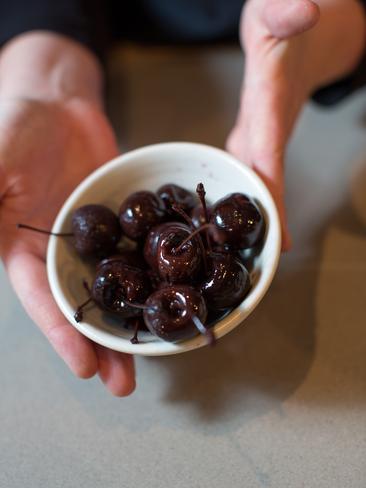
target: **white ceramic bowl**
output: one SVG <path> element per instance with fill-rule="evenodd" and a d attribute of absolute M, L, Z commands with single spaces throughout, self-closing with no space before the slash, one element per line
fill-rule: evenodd
<path fill-rule="evenodd" d="M 55 221 L 53 228 L 54 232 L 69 231 L 72 211 L 79 206 L 90 203 L 100 203 L 106 205 L 116 212 L 124 198 L 132 192 L 145 189 L 154 191 L 163 184 L 172 182 L 194 191 L 198 182 L 204 182 L 208 200 L 212 202 L 232 192 L 243 192 L 257 199 L 264 210 L 267 226 L 263 249 L 256 259 L 251 276 L 253 285 L 249 294 L 239 306 L 214 326 L 216 338 L 222 337 L 244 321 L 264 296 L 272 280 L 278 265 L 281 243 L 280 225 L 276 207 L 268 190 L 259 177 L 250 169 L 225 152 L 216 148 L 200 144 L 186 143 L 165 143 L 143 147 L 120 156 L 98 169 L 84 180 L 74 191 L 64 204 Z M 49 241 L 47 260 L 48 276 L 53 295 L 58 305 L 70 323 L 86 336 L 95 342 L 114 350 L 143 355 L 166 355 L 179 353 L 198 348 L 207 343 L 202 335 L 180 343 L 169 343 L 156 338 L 146 332 L 139 334 L 140 344 L 130 344 L 131 332 L 120 327 L 115 319 L 109 317 L 95 306 L 87 308 L 84 313 L 84 322 L 76 323 L 73 316 L 78 305 L 87 299 L 82 283 L 83 277 L 91 283 L 93 275 L 92 269 L 80 260 L 66 239 L 51 237 Z"/>

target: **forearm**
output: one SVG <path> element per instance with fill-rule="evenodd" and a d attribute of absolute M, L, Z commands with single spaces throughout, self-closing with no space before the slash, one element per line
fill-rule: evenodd
<path fill-rule="evenodd" d="M 359 1 L 355 0 L 313 0 L 320 6 L 320 20 L 314 28 L 304 34 L 304 55 L 306 84 L 311 91 L 345 76 L 352 72 L 359 62 L 366 45 L 366 18 L 365 11 Z"/>
<path fill-rule="evenodd" d="M 37 100 L 68 100 L 76 97 L 85 99 L 101 107 L 103 103 L 103 76 L 102 69 L 96 57 L 86 48 L 77 42 L 63 36 L 45 31 L 33 31 L 16 37 L 5 45 L 0 54 L 0 98 L 25 98 Z"/>

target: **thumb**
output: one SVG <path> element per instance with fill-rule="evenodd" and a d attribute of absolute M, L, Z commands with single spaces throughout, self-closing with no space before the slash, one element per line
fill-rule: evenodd
<path fill-rule="evenodd" d="M 281 223 L 282 237 L 282 251 L 287 251 L 291 249 L 292 245 L 292 239 L 288 228 L 285 205 L 284 198 L 284 179 L 283 162 L 278 160 L 278 156 L 272 155 L 272 157 L 260 158 L 252 158 L 245 150 L 245 130 L 243 126 L 238 125 L 231 131 L 226 144 L 226 148 L 233 156 L 252 167 L 261 178 L 270 192 L 276 205 Z"/>
<path fill-rule="evenodd" d="M 302 33 L 314 27 L 319 20 L 320 12 L 318 5 L 313 0 L 269 0 L 263 10 L 262 15 L 262 19 L 268 29 L 273 36 L 279 39 L 286 39 Z"/>

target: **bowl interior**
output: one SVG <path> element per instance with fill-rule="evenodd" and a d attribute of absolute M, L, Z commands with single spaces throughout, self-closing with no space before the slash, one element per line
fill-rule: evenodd
<path fill-rule="evenodd" d="M 223 151 L 205 145 L 186 143 L 169 143 L 150 146 L 130 152 L 117 158 L 96 171 L 80 184 L 64 204 L 56 220 L 53 228 L 55 232 L 70 230 L 72 211 L 79 206 L 90 203 L 102 203 L 117 212 L 123 199 L 132 192 L 140 190 L 155 190 L 164 183 L 175 183 L 193 191 L 199 182 L 204 182 L 208 201 L 212 202 L 230 193 L 237 191 L 247 193 L 259 202 L 264 212 L 267 224 L 266 234 L 262 251 L 255 259 L 251 275 L 253 283 L 252 290 L 242 304 L 215 325 L 216 337 L 221 337 L 242 322 L 255 307 L 267 290 L 277 267 L 280 249 L 280 227 L 276 209 L 268 190 L 256 174 Z M 92 305 L 85 310 L 83 322 L 76 324 L 73 316 L 76 309 L 86 298 L 86 292 L 82 283 L 83 278 L 91 283 L 93 276 L 93 268 L 81 260 L 67 240 L 50 237 L 47 260 L 49 281 L 56 301 L 67 319 L 85 335 L 96 342 L 112 349 L 124 352 L 148 355 L 164 355 L 182 352 L 205 345 L 205 338 L 201 336 L 176 344 L 165 342 L 145 333 L 139 334 L 140 344 L 130 344 L 131 332 L 121 327 L 117 320 Z"/>

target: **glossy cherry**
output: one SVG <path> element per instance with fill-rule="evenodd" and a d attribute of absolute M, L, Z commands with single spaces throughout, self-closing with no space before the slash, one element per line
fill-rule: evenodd
<path fill-rule="evenodd" d="M 207 316 L 207 308 L 204 300 L 202 296 L 198 291 L 191 287 L 186 285 L 172 285 L 156 291 L 151 295 L 146 302 L 143 314 L 145 323 L 151 333 L 166 341 L 173 342 L 184 340 L 194 337 L 199 332 L 208 336 L 209 341 L 212 343 L 214 340 L 213 332 L 208 329 L 204 326 Z"/>
<path fill-rule="evenodd" d="M 216 227 L 218 232 L 212 234 L 213 240 L 217 242 L 217 238 L 221 239 L 220 245 L 223 242 L 232 249 L 241 249 L 251 247 L 257 244 L 263 238 L 265 229 L 265 224 L 263 216 L 257 204 L 248 196 L 241 193 L 233 193 L 218 201 L 213 205 L 210 220 Z"/>
<path fill-rule="evenodd" d="M 123 201 L 120 208 L 119 217 L 121 227 L 126 236 L 134 240 L 141 239 L 145 237 L 151 228 L 160 223 L 165 219 L 166 215 L 165 205 L 161 199 L 155 194 L 149 191 L 140 191 L 131 194 Z"/>
<path fill-rule="evenodd" d="M 209 256 L 208 261 L 208 274 L 203 282 L 201 283 L 200 290 L 210 310 L 222 310 L 237 306 L 244 298 L 248 292 L 250 287 L 250 279 L 249 274 L 245 267 L 239 259 L 233 255 L 228 253 L 211 252 Z"/>
<path fill-rule="evenodd" d="M 50 235 L 61 237 L 72 237 L 74 246 L 79 255 L 83 257 L 103 257 L 114 252 L 117 245 L 121 237 L 121 230 L 118 219 L 114 213 L 108 208 L 102 205 L 91 204 L 80 207 L 73 212 L 71 222 L 72 232 L 68 233 L 53 233 L 47 230 L 39 229 L 23 224 L 18 224 L 18 228 L 23 228 Z"/>
<path fill-rule="evenodd" d="M 140 269 L 127 265 L 120 261 L 110 261 L 99 267 L 92 285 L 91 294 L 94 301 L 102 308 L 108 311 L 115 313 L 124 318 L 133 317 L 141 315 L 141 309 L 134 306 L 145 302 L 151 291 L 151 286 L 150 281 L 146 272 Z"/>
<path fill-rule="evenodd" d="M 108 208 L 102 205 L 86 205 L 75 210 L 72 216 L 72 230 L 74 237 L 74 245 L 78 253 L 83 256 L 106 256 L 114 251 L 121 237 L 122 232 L 116 215 Z"/>
<path fill-rule="evenodd" d="M 152 269 L 157 272 L 161 280 L 171 283 L 192 283 L 197 276 L 200 270 L 202 262 L 202 251 L 196 238 L 189 239 L 191 233 L 191 229 L 183 223 L 176 222 L 162 224 L 152 229 L 148 235 L 145 243 L 144 252 L 145 259 Z M 181 244 L 187 239 L 189 240 L 182 245 Z"/>

